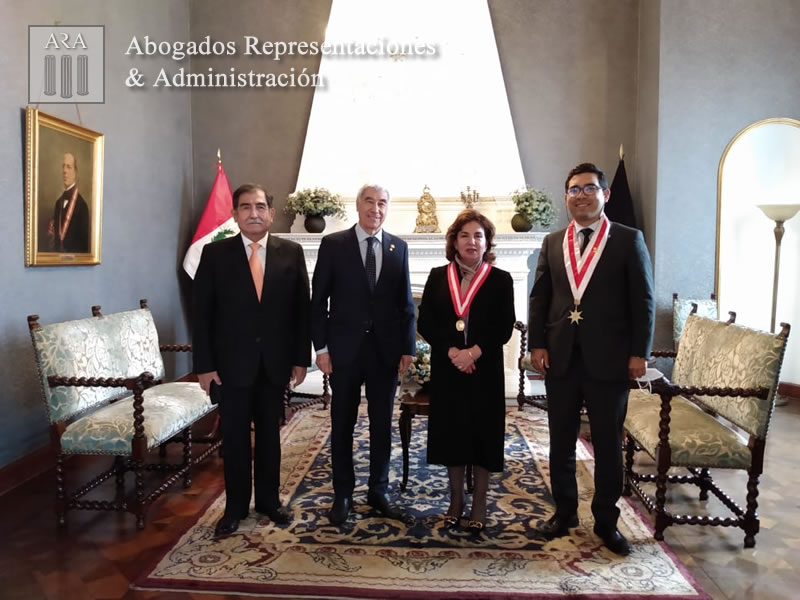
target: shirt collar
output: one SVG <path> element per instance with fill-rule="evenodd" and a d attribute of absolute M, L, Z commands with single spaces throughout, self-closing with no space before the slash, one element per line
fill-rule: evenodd
<path fill-rule="evenodd" d="M 365 241 L 370 235 L 364 231 L 358 222 L 355 226 L 355 230 L 359 244 Z M 377 240 L 379 244 L 382 244 L 382 232 L 383 234 L 382 227 L 374 236 Z"/>
<path fill-rule="evenodd" d="M 262 239 L 257 241 L 260 247 L 265 248 L 268 240 L 269 232 L 267 232 Z M 242 233 L 240 236 L 246 249 L 249 248 L 252 241 L 248 238 Z"/>
<path fill-rule="evenodd" d="M 587 228 L 591 229 L 594 233 L 599 228 L 603 221 L 603 214 L 594 222 L 588 226 L 584 226 L 580 225 L 576 222 L 574 222 L 574 229 L 576 234 Z"/>

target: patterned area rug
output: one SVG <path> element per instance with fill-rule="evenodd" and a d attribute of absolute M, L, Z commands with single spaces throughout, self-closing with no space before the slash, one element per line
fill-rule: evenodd
<path fill-rule="evenodd" d="M 572 536 L 548 542 L 538 539 L 533 529 L 538 521 L 553 512 L 547 465 L 548 437 L 546 418 L 540 411 L 508 409 L 507 420 L 505 473 L 490 480 L 488 526 L 478 538 L 463 530 L 445 530 L 441 517 L 446 509 L 447 469 L 425 464 L 426 418 L 415 417 L 413 424 L 409 486 L 405 492 L 399 491 L 399 480 L 392 480 L 392 497 L 407 514 L 405 522 L 382 519 L 366 503 L 366 483 L 368 475 L 368 423 L 363 410 L 357 428 L 355 510 L 341 529 L 329 525 L 326 515 L 333 498 L 330 475 L 329 412 L 312 407 L 299 412 L 283 430 L 282 500 L 289 503 L 295 518 L 290 526 L 277 527 L 253 511 L 234 536 L 218 541 L 212 539 L 213 529 L 224 508 L 224 493 L 209 505 L 193 526 L 136 583 L 137 588 L 317 598 L 531 599 L 564 596 L 587 598 L 708 598 L 665 544 L 655 542 L 647 524 L 626 500 L 621 501 L 620 529 L 632 542 L 635 552 L 625 559 L 610 553 L 592 533 L 591 499 L 593 462 L 590 450 L 581 443 L 578 448 L 581 524 Z M 392 473 L 403 472 L 399 438 L 392 457 Z"/>

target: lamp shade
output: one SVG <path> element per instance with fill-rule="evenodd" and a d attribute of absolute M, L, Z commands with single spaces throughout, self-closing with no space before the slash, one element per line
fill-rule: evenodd
<path fill-rule="evenodd" d="M 761 204 L 756 206 L 762 210 L 767 217 L 775 221 L 786 221 L 792 218 L 800 209 L 800 204 Z"/>

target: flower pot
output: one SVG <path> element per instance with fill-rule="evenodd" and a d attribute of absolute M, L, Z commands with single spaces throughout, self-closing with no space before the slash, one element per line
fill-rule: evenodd
<path fill-rule="evenodd" d="M 310 233 L 321 233 L 324 231 L 326 224 L 324 217 L 320 215 L 307 215 L 305 219 L 304 224 L 306 231 Z"/>
<path fill-rule="evenodd" d="M 512 217 L 511 222 L 512 229 L 516 232 L 527 232 L 531 230 L 532 224 L 527 220 L 529 219 L 518 213 Z"/>

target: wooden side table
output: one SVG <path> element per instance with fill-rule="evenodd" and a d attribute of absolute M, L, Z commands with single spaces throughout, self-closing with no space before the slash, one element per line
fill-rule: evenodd
<path fill-rule="evenodd" d="M 400 397 L 400 409 L 399 426 L 403 457 L 403 475 L 401 485 L 402 490 L 406 489 L 408 480 L 409 464 L 409 451 L 412 419 L 417 415 L 424 416 L 429 416 L 429 395 L 425 392 L 420 390 L 414 394 L 406 392 Z"/>
<path fill-rule="evenodd" d="M 414 416 L 429 416 L 430 399 L 428 393 L 422 390 L 420 390 L 413 394 L 406 392 L 400 397 L 400 408 L 399 427 L 402 447 L 403 459 L 403 475 L 401 485 L 401 490 L 405 491 L 407 486 L 409 469 L 409 451 L 411 432 L 411 424 Z M 466 471 L 465 475 L 467 484 L 467 492 L 472 493 L 474 487 L 474 483 L 472 475 L 472 465 L 466 465 Z"/>

